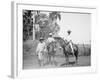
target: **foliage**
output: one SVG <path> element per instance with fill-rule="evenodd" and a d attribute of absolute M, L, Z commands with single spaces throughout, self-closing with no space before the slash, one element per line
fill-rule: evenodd
<path fill-rule="evenodd" d="M 51 12 L 50 14 L 49 12 L 49 17 L 52 21 L 57 20 L 57 17 L 60 21 L 61 19 L 61 17 L 60 12 Z"/>
<path fill-rule="evenodd" d="M 49 33 L 53 33 L 54 34 L 58 33 L 60 29 L 59 25 L 58 25 L 56 20 L 58 19 L 61 20 L 61 17 L 60 12 L 49 12 L 49 15 L 48 15 L 45 13 L 43 13 L 39 11 L 27 10 L 23 10 L 23 40 L 27 40 L 31 38 L 29 37 L 32 37 L 33 33 L 33 27 L 35 29 L 33 25 L 38 24 L 40 29 L 38 30 L 40 31 L 35 31 L 35 38 L 38 39 L 41 37 L 46 38 L 48 37 Z"/>
<path fill-rule="evenodd" d="M 23 40 L 25 40 L 29 39 L 30 36 L 32 36 L 32 32 L 33 26 L 32 27 L 33 23 L 32 18 L 31 10 L 26 11 L 28 10 L 23 10 Z"/>

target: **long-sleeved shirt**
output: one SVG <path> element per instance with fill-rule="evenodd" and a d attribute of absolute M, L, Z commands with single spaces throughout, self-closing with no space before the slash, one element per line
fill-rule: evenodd
<path fill-rule="evenodd" d="M 67 35 L 67 37 L 64 37 L 64 40 L 67 40 L 69 42 L 72 40 L 71 35 Z"/>
<path fill-rule="evenodd" d="M 42 59 L 43 50 L 44 52 L 45 50 L 46 45 L 45 42 L 41 42 L 43 43 L 39 42 L 37 46 L 36 53 L 38 55 L 39 59 Z"/>
<path fill-rule="evenodd" d="M 39 42 L 37 46 L 36 52 L 41 51 L 43 51 L 45 47 L 45 42 L 41 42 L 43 43 Z"/>

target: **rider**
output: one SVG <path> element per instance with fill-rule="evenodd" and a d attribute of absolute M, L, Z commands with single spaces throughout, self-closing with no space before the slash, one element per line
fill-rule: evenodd
<path fill-rule="evenodd" d="M 72 54 L 74 55 L 74 51 L 72 41 L 71 36 L 71 32 L 73 31 L 68 30 L 67 33 L 68 33 L 67 38 L 67 40 L 70 46 Z"/>
<path fill-rule="evenodd" d="M 47 43 L 50 43 L 55 41 L 53 37 L 53 34 L 51 33 L 49 33 L 49 36 L 47 40 Z"/>

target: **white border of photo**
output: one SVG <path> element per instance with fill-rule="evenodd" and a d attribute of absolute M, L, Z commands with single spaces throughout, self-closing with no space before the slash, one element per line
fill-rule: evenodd
<path fill-rule="evenodd" d="M 81 7 L 67 6 L 51 5 L 39 5 L 28 3 L 24 3 L 12 2 L 12 52 L 11 56 L 12 60 L 11 71 L 11 76 L 14 78 L 25 78 L 40 77 L 47 76 L 45 77 L 50 76 L 56 76 L 69 74 L 76 73 L 89 73 L 96 72 L 97 66 L 97 61 L 96 40 L 95 41 L 96 33 L 96 25 L 97 27 L 96 20 L 96 8 L 90 7 Z M 72 12 L 75 13 L 73 12 L 82 13 L 90 13 L 91 15 L 91 66 L 77 67 L 58 68 L 42 69 L 35 69 L 23 70 L 23 38 L 22 40 L 23 36 L 23 27 L 22 23 L 23 25 L 22 19 L 23 21 L 22 12 L 23 9 L 32 10 L 39 10 L 56 11 Z"/>

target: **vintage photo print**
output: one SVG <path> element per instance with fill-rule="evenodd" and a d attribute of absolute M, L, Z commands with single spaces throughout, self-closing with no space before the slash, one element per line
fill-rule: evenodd
<path fill-rule="evenodd" d="M 78 67 L 91 66 L 91 14 L 89 13 L 72 12 L 56 11 L 38 10 L 33 10 L 23 9 L 22 12 L 23 33 L 23 39 L 22 37 L 23 43 L 23 69 L 36 69 L 45 68 L 57 68 Z"/>

